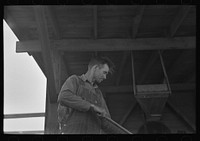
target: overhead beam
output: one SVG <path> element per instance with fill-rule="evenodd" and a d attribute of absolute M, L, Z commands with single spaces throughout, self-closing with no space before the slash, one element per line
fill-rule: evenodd
<path fill-rule="evenodd" d="M 191 7 L 192 6 L 189 6 L 181 5 L 179 10 L 177 14 L 171 24 L 168 31 L 169 31 L 168 35 L 169 37 L 173 37 L 182 23 L 184 19 L 188 13 Z"/>
<path fill-rule="evenodd" d="M 50 86 L 50 99 L 52 102 L 56 102 L 57 100 L 56 84 L 55 83 L 54 74 L 52 58 L 51 53 L 50 43 L 48 35 L 47 23 L 45 15 L 45 11 L 44 7 L 39 6 L 35 6 L 37 7 L 34 7 L 35 15 L 36 19 L 37 27 L 39 33 L 40 45 L 41 50 L 44 63 L 44 66 L 47 78 L 47 82 Z"/>
<path fill-rule="evenodd" d="M 188 121 L 188 118 L 183 114 L 182 113 L 173 103 L 168 100 L 166 104 L 166 105 L 172 109 L 186 124 L 194 133 L 196 131 L 195 126 L 189 119 Z"/>
<path fill-rule="evenodd" d="M 139 9 L 137 15 L 134 17 L 133 21 L 132 30 L 132 38 L 136 38 L 136 36 L 138 32 L 139 26 L 141 22 L 145 7 L 144 5 L 140 6 L 139 5 Z"/>
<path fill-rule="evenodd" d="M 61 33 L 59 27 L 57 18 L 54 10 L 52 6 L 45 7 L 46 9 L 47 15 L 49 19 L 50 23 L 50 25 L 51 25 L 56 38 L 54 39 L 60 39 L 61 37 Z"/>
<path fill-rule="evenodd" d="M 124 93 L 133 92 L 133 86 L 131 85 L 125 85 L 123 86 L 101 86 L 101 90 L 104 92 L 109 93 Z M 170 86 L 173 92 L 174 91 L 181 91 L 190 90 L 194 90 L 196 88 L 196 84 L 192 83 L 178 83 L 176 84 L 170 84 Z"/>
<path fill-rule="evenodd" d="M 170 39 L 168 38 L 149 38 L 129 39 L 100 39 L 96 40 L 88 39 L 74 39 L 58 40 L 50 41 L 49 45 L 53 48 L 63 51 L 76 51 L 80 52 L 81 51 L 85 52 L 90 51 L 120 51 L 141 50 L 162 50 L 171 49 L 192 49 L 196 48 L 196 37 L 192 36 L 193 37 L 178 37 Z M 20 41 L 16 42 L 16 50 L 18 53 L 21 52 L 40 52 L 41 50 L 41 45 L 39 41 L 35 40 L 36 41 Z"/>
<path fill-rule="evenodd" d="M 124 51 L 123 53 L 123 57 L 122 57 L 120 66 L 116 74 L 117 74 L 116 81 L 115 81 L 117 86 L 118 86 L 121 80 L 122 75 L 123 73 L 122 72 L 126 64 L 128 56 L 128 52 Z"/>

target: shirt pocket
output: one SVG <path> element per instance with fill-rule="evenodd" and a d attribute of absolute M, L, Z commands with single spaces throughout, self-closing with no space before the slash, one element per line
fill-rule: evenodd
<path fill-rule="evenodd" d="M 92 93 L 92 100 L 93 104 L 97 105 L 97 106 L 101 107 L 101 98 L 98 94 L 90 92 Z"/>
<path fill-rule="evenodd" d="M 93 103 L 92 100 L 92 94 L 90 90 L 85 86 L 84 85 L 80 85 L 78 90 L 77 95 L 81 97 L 82 99 L 87 101 L 91 103 Z"/>

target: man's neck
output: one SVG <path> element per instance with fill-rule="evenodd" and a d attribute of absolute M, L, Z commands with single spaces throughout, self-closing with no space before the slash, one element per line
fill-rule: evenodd
<path fill-rule="evenodd" d="M 85 76 L 88 81 L 93 85 L 94 82 L 92 74 L 88 71 L 89 72 L 86 72 Z"/>

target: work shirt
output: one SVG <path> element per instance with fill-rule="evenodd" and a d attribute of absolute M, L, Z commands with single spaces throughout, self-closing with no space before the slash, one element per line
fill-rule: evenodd
<path fill-rule="evenodd" d="M 101 129 L 101 122 L 100 120 L 97 116 L 90 108 L 91 104 L 93 104 L 100 107 L 105 109 L 107 114 L 105 115 L 110 118 L 110 114 L 107 107 L 104 99 L 102 93 L 96 84 L 92 85 L 86 78 L 84 74 L 80 76 L 73 75 L 68 78 L 63 85 L 59 94 L 58 99 L 58 122 L 62 124 L 63 126 L 62 132 L 69 134 L 71 133 L 74 134 L 99 134 L 103 132 Z"/>

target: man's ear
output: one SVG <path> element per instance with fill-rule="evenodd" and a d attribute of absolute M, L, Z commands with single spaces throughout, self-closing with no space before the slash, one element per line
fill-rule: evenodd
<path fill-rule="evenodd" d="M 93 71 L 95 71 L 98 67 L 98 65 L 94 65 L 91 69 Z"/>

